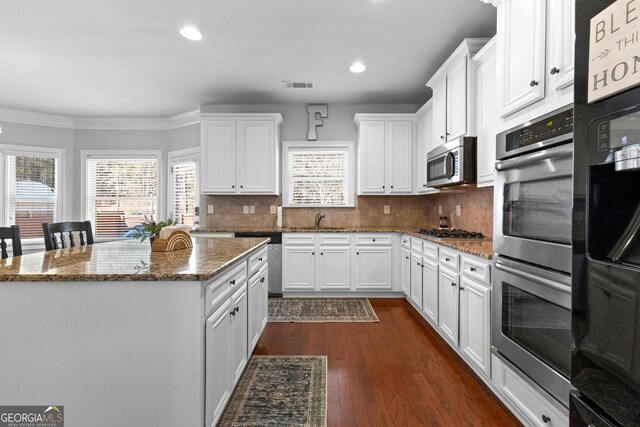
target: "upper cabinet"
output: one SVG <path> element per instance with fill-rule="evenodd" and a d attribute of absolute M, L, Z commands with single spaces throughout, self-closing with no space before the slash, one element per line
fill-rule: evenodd
<path fill-rule="evenodd" d="M 476 104 L 475 108 L 476 118 L 477 152 L 477 187 L 493 185 L 495 169 L 496 137 L 497 119 L 495 94 L 496 90 L 496 38 L 494 37 L 471 59 L 475 66 L 476 96 Z"/>
<path fill-rule="evenodd" d="M 475 118 L 473 113 L 475 88 L 470 59 L 489 39 L 465 39 L 428 82 L 427 86 L 433 89 L 433 108 L 432 139 L 434 147 L 441 144 L 466 135 L 473 135 L 475 131 Z"/>
<path fill-rule="evenodd" d="M 356 114 L 354 118 L 357 127 L 358 139 L 358 195 L 407 194 L 412 194 L 412 168 L 416 119 L 414 114 Z"/>
<path fill-rule="evenodd" d="M 414 165 L 414 180 L 416 193 L 425 194 L 433 192 L 437 192 L 437 190 L 427 186 L 427 153 L 433 149 L 433 108 L 433 97 L 419 109 L 416 114 L 417 120 L 417 138 L 416 151 Z"/>
<path fill-rule="evenodd" d="M 499 132 L 559 108 L 573 101 L 572 89 L 574 70 L 574 22 L 575 0 L 482 0 L 494 4 L 497 8 L 497 86 L 498 104 L 497 109 L 500 120 Z"/>
<path fill-rule="evenodd" d="M 201 192 L 207 194 L 279 194 L 279 127 L 283 117 L 279 114 L 243 114 L 239 115 L 219 114 L 206 114 L 201 117 Z"/>

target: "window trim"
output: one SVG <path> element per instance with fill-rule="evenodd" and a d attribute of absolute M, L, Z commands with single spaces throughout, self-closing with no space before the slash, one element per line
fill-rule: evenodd
<path fill-rule="evenodd" d="M 164 168 L 163 158 L 161 150 L 81 150 L 81 212 L 84 219 L 88 218 L 87 203 L 87 190 L 88 186 L 87 167 L 87 160 L 92 159 L 148 159 L 155 158 L 157 163 L 157 171 L 156 178 L 157 192 L 156 211 L 159 219 L 164 219 L 166 206 L 163 174 Z M 94 241 L 99 242 L 117 240 L 117 238 L 101 238 L 99 239 L 94 237 Z M 95 224 L 91 224 L 95 229 Z"/>
<path fill-rule="evenodd" d="M 286 208 L 308 208 L 312 207 L 323 208 L 353 208 L 355 205 L 355 176 L 354 141 L 283 141 L 282 146 L 282 205 Z M 347 199 L 345 205 L 309 204 L 305 204 L 293 205 L 289 203 L 289 171 L 288 154 L 291 149 L 302 149 L 314 151 L 320 151 L 341 149 L 347 152 L 347 184 L 346 193 Z"/>
<path fill-rule="evenodd" d="M 62 148 L 46 147 L 29 145 L 5 144 L 0 144 L 0 201 L 3 201 L 0 205 L 0 226 L 9 226 L 13 224 L 5 224 L 6 220 L 8 203 L 5 201 L 7 196 L 6 191 L 7 187 L 6 170 L 6 156 L 35 156 L 52 157 L 57 160 L 57 164 L 55 176 L 56 206 L 56 214 L 57 221 L 61 221 L 64 216 L 64 208 L 63 189 L 65 189 L 64 182 L 64 164 L 65 150 Z M 35 248 L 44 247 L 44 241 L 40 238 L 22 238 L 23 252 L 26 253 Z"/>
<path fill-rule="evenodd" d="M 167 199 L 166 210 L 167 216 L 172 211 L 174 203 L 174 198 L 172 178 L 172 167 L 174 162 L 194 160 L 196 163 L 196 185 L 197 205 L 200 211 L 200 218 L 202 214 L 200 207 L 201 200 L 200 199 L 200 171 L 201 166 L 200 147 L 193 147 L 191 148 L 169 151 L 167 154 L 167 171 L 166 175 L 167 189 Z M 194 228 L 199 229 L 199 225 Z"/>

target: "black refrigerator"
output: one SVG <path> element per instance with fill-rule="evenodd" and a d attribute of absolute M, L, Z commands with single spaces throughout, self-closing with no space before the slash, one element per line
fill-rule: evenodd
<path fill-rule="evenodd" d="M 576 29 L 574 125 L 574 170 L 572 310 L 572 340 L 571 383 L 576 390 L 570 393 L 570 426 L 640 426 L 640 24 L 640 0 L 576 0 Z"/>

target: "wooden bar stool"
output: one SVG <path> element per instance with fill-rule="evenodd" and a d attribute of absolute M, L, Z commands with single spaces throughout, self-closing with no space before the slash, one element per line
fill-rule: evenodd
<path fill-rule="evenodd" d="M 12 256 L 21 256 L 22 254 L 21 240 L 20 237 L 19 226 L 13 225 L 9 227 L 0 227 L 0 258 L 3 259 L 8 258 L 7 244 L 5 240 L 11 239 L 12 243 Z"/>
<path fill-rule="evenodd" d="M 65 248 L 67 247 L 67 243 L 65 234 L 66 232 L 69 240 L 68 247 L 75 247 L 74 231 L 79 234 L 80 246 L 90 245 L 94 244 L 91 222 L 89 221 L 82 222 L 65 222 L 46 224 L 48 223 L 42 223 L 46 250 L 51 250 Z"/>

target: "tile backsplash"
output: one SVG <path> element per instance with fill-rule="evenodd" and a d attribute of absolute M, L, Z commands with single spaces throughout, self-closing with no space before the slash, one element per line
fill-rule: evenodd
<path fill-rule="evenodd" d="M 470 188 L 454 193 L 444 193 L 415 196 L 359 196 L 355 198 L 355 207 L 349 208 L 283 208 L 283 226 L 288 227 L 313 227 L 315 214 L 321 211 L 326 215 L 321 224 L 328 227 L 356 226 L 379 226 L 419 228 L 428 227 L 437 227 L 439 219 L 438 205 L 443 205 L 443 214 L 449 215 L 451 226 L 481 232 L 487 236 L 492 236 L 493 187 L 476 189 Z M 272 228 L 276 217 L 270 213 L 270 206 L 282 204 L 281 196 L 231 196 L 204 196 L 203 203 L 214 205 L 214 214 L 206 214 L 206 222 L 202 225 L 208 229 L 225 229 L 239 227 Z M 243 206 L 255 206 L 255 214 L 243 214 Z M 451 212 L 455 212 L 456 205 L 461 205 L 461 216 L 450 216 Z M 390 205 L 390 214 L 384 215 L 384 205 Z M 201 210 L 206 213 L 206 204 Z"/>

